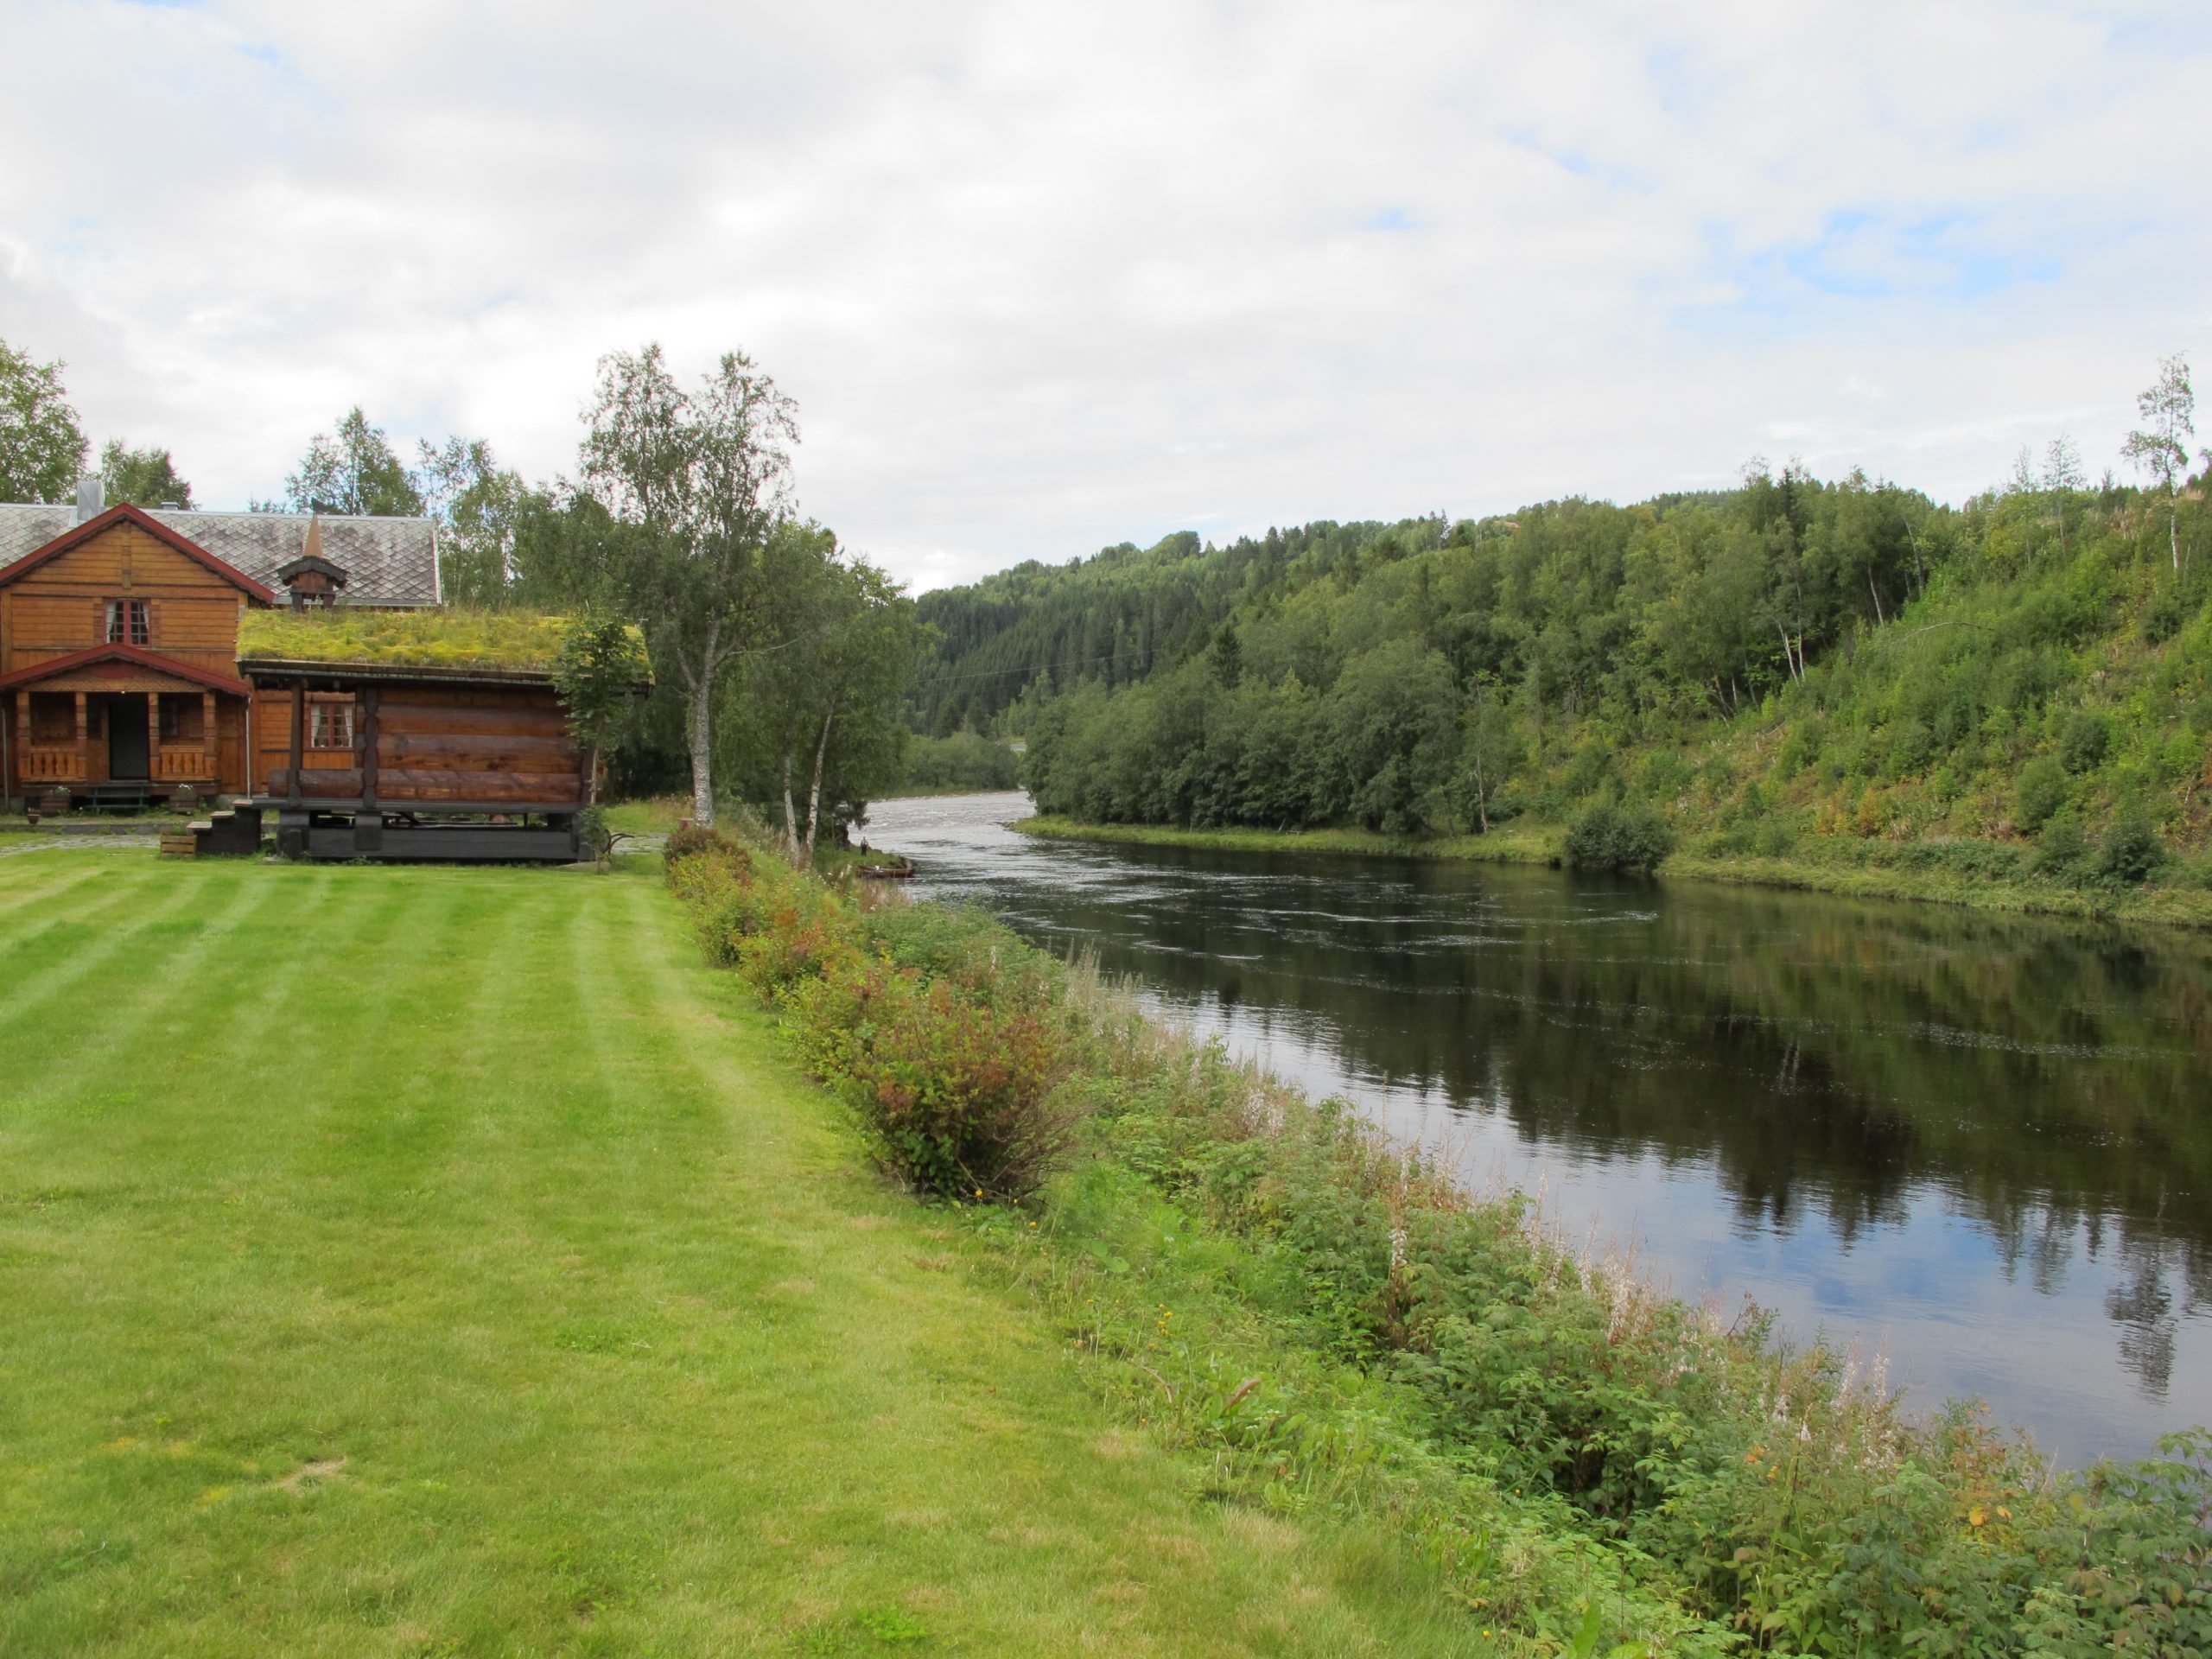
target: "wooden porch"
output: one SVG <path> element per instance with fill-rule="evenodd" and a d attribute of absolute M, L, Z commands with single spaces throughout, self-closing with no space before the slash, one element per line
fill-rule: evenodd
<path fill-rule="evenodd" d="M 240 788 L 245 722 L 245 698 L 143 665 L 101 663 L 18 679 L 3 727 L 10 793 L 122 800 L 126 793 L 144 803 L 164 798 L 187 787 L 206 796 Z"/>

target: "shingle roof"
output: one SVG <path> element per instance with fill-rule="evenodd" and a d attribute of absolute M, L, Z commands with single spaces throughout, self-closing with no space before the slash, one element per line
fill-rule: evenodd
<path fill-rule="evenodd" d="M 345 603 L 354 606 L 428 607 L 440 602 L 435 520 L 426 518 L 379 518 L 297 514 L 152 510 L 149 515 L 243 574 L 281 592 L 276 571 L 307 551 L 308 525 L 318 522 L 321 556 L 347 571 Z M 70 503 L 52 505 L 0 505 L 0 568 L 27 555 L 75 526 L 75 510 Z"/>

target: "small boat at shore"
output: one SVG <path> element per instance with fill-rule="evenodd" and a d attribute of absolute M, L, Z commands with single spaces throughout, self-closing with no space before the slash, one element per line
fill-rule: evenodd
<path fill-rule="evenodd" d="M 904 880 L 912 878 L 917 873 L 917 866 L 909 859 L 898 858 L 852 866 L 849 871 L 853 875 L 864 878 L 883 880 Z"/>

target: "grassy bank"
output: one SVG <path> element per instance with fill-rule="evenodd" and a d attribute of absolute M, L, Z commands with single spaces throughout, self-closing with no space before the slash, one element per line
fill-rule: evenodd
<path fill-rule="evenodd" d="M 655 866 L 613 874 L 159 862 L 150 853 L 78 852 L 0 861 L 0 1650 L 10 1655 L 965 1653 L 1327 1654 L 1459 1652 L 1464 1627 L 1428 1566 L 1373 1529 L 1201 1502 L 1201 1460 L 1114 1421 L 1032 1298 L 1003 1279 L 1000 1252 L 947 1211 L 920 1210 L 866 1166 L 843 1111 L 791 1068 L 745 988 L 706 967 Z"/>
<path fill-rule="evenodd" d="M 1360 1522 L 1439 1565 L 1472 1643 L 1523 1654 L 1717 1655 L 1745 1649 L 1824 1655 L 2196 1653 L 2212 1640 L 2212 1434 L 2178 1435 L 2160 1459 L 2060 1475 L 1967 1408 L 1916 1421 L 1847 1355 L 1771 1346 L 1756 1316 L 1732 1322 L 1649 1291 L 1625 1265 L 1566 1249 L 1531 1227 L 1518 1199 L 1479 1201 L 1360 1118 L 1151 1026 L 1110 986 L 1037 952 L 987 918 L 797 877 L 766 851 L 696 836 L 671 845 L 670 880 L 695 918 L 702 947 L 777 1007 L 793 1050 L 843 1094 L 879 1159 L 944 1208 L 1050 1316 L 1102 1395 L 1154 1443 L 1202 1461 L 1204 1492 L 1223 1505 L 1282 1519 L 1331 1515 Z"/>
<path fill-rule="evenodd" d="M 1064 817 L 1039 815 L 1015 821 L 1012 828 L 1043 838 L 1252 852 L 1282 852 L 1541 864 L 1556 861 L 1560 854 L 1560 830 L 1516 826 L 1485 836 L 1399 836 L 1351 827 L 1279 831 L 1253 829 L 1192 830 L 1147 824 L 1081 823 Z"/>
<path fill-rule="evenodd" d="M 1781 855 L 1686 849 L 1669 858 L 1663 876 L 1878 899 L 1929 902 L 1980 909 L 2195 927 L 2212 927 L 2212 886 L 2202 859 L 2176 862 L 2164 880 L 2123 891 L 2038 879 L 2024 874 L 2027 860 L 2016 850 L 1971 842 L 1898 843 L 1849 837 L 1806 838 Z M 1528 864 L 1558 864 L 1566 826 L 1515 823 L 1486 836 L 1393 836 L 1351 828 L 1281 832 L 1258 830 L 1185 830 L 1168 826 L 1081 823 L 1064 817 L 1039 816 L 1017 821 L 1014 828 L 1043 838 L 1252 852 L 1344 855 Z M 1987 874 L 1993 864 L 2022 872 L 2007 876 Z"/>

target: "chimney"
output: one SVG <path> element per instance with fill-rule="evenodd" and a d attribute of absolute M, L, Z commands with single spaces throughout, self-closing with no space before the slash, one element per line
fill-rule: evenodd
<path fill-rule="evenodd" d="M 104 479 L 95 475 L 80 478 L 77 486 L 75 502 L 74 523 L 82 524 L 99 516 L 105 508 Z"/>

